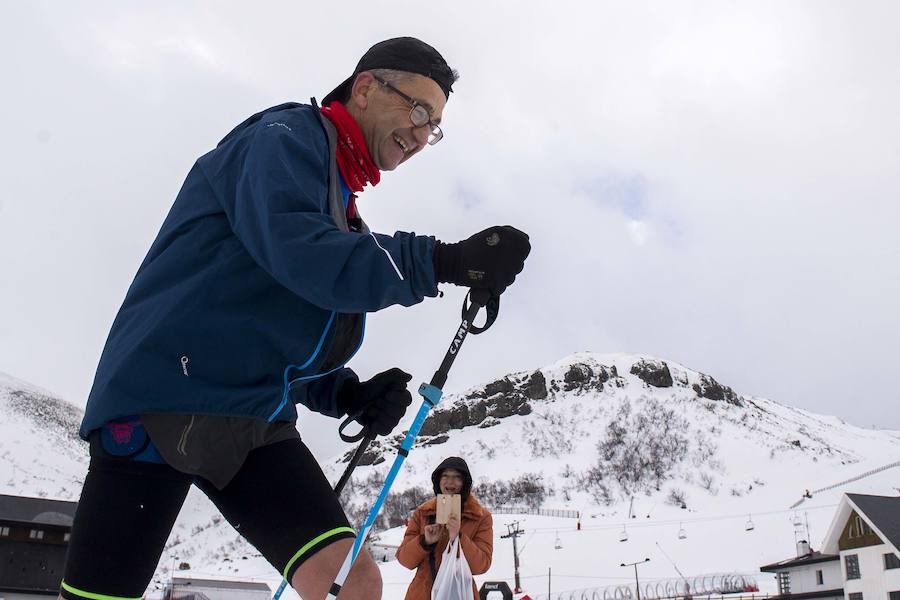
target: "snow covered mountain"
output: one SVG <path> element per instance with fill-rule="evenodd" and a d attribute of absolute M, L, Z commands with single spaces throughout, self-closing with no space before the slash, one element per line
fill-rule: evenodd
<path fill-rule="evenodd" d="M 25 495 L 65 500 L 77 500 L 83 483 L 88 457 L 87 446 L 80 441 L 77 433 L 83 411 L 37 387 L 0 372 L 0 493 Z"/>
<path fill-rule="evenodd" d="M 490 572 L 477 580 L 513 579 L 511 542 L 500 537 L 514 520 L 526 531 L 520 543 L 523 588 L 546 592 L 548 568 L 552 568 L 554 590 L 595 587 L 631 580 L 631 573 L 618 568 L 619 563 L 652 558 L 642 569 L 642 577 L 661 578 L 675 576 L 674 563 L 687 575 L 722 571 L 757 574 L 760 565 L 791 556 L 796 537 L 810 538 L 814 548 L 821 540 L 842 491 L 895 495 L 900 489 L 900 469 L 887 469 L 843 485 L 835 485 L 900 460 L 900 433 L 862 429 L 835 418 L 787 407 L 767 399 L 744 396 L 709 376 L 670 361 L 645 356 L 578 353 L 537 371 L 515 373 L 444 399 L 429 418 L 398 479 L 381 523 L 380 541 L 398 544 L 404 528 L 395 526 L 430 491 L 429 472 L 447 455 L 465 456 L 475 477 L 476 491 L 488 504 L 567 509 L 583 515 L 578 519 L 516 514 L 495 516 L 495 560 Z M 0 375 L 0 491 L 74 499 L 86 467 L 86 450 L 75 434 L 81 411 L 23 382 Z M 157 586 L 176 564 L 190 564 L 181 574 L 195 576 L 238 576 L 278 584 L 276 572 L 223 521 L 202 494 L 193 489 L 159 564 Z M 364 514 L 403 437 L 399 434 L 372 444 L 343 497 L 351 515 Z M 402 598 L 412 574 L 393 561 L 382 563 L 386 598 Z M 326 462 L 325 471 L 336 482 L 349 458 L 349 451 Z"/>
<path fill-rule="evenodd" d="M 543 505 L 572 508 L 596 506 L 598 511 L 634 498 L 655 498 L 661 493 L 674 504 L 690 504 L 692 499 L 721 496 L 769 499 L 788 506 L 823 481 L 900 458 L 900 438 L 896 432 L 861 429 L 839 419 L 788 407 L 770 400 L 740 395 L 711 377 L 670 362 L 643 356 L 581 353 L 540 370 L 512 374 L 442 402 L 423 426 L 405 479 L 426 482 L 431 467 L 449 454 L 463 455 L 482 480 L 508 480 L 525 476 L 544 479 Z M 361 462 L 380 468 L 384 459 L 391 459 L 403 438 L 401 434 L 376 442 Z M 349 456 L 348 452 L 332 466 L 334 473 Z M 787 472 L 793 475 L 782 483 L 780 474 Z"/>
<path fill-rule="evenodd" d="M 649 557 L 652 561 L 641 567 L 642 577 L 663 578 L 689 575 L 722 572 L 755 575 L 764 591 L 773 591 L 773 580 L 757 572 L 760 565 L 792 556 L 797 539 L 808 539 L 817 548 L 843 491 L 890 495 L 900 493 L 900 468 L 879 469 L 900 462 L 900 433 L 858 428 L 838 419 L 740 394 L 707 375 L 675 363 L 644 356 L 579 353 L 537 371 L 515 373 L 442 401 L 427 422 L 394 488 L 399 492 L 408 487 L 430 488 L 429 473 L 447 455 L 461 455 L 468 461 L 481 497 L 495 504 L 535 505 L 581 511 L 581 530 L 571 520 L 506 514 L 497 518 L 494 567 L 482 581 L 497 578 L 512 581 L 512 544 L 498 536 L 507 532 L 506 524 L 517 520 L 526 532 L 522 576 L 545 582 L 551 566 L 555 589 L 580 589 L 628 582 L 631 576 L 617 565 Z M 377 480 L 388 470 L 402 435 L 378 443 L 363 461 L 373 464 L 358 469 L 355 481 Z M 395 562 L 382 566 L 386 581 L 408 581 L 408 573 Z M 381 534 L 383 542 L 400 543 L 402 527 Z M 335 478 L 341 470 L 347 454 L 330 467 Z M 531 590 L 546 591 L 546 583 L 538 583 Z M 368 486 L 359 483 L 352 491 L 358 493 Z"/>

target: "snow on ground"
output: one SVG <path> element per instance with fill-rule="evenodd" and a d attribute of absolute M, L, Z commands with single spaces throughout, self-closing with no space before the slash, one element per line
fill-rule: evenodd
<path fill-rule="evenodd" d="M 638 569 L 642 580 L 678 577 L 675 565 L 686 576 L 724 572 L 754 575 L 763 592 L 774 591 L 774 579 L 758 572 L 759 566 L 793 556 L 796 539 L 809 537 L 813 547 L 818 549 L 843 492 L 895 495 L 900 491 L 900 468 L 884 471 L 840 488 L 818 493 L 794 510 L 789 509 L 808 490 L 817 490 L 900 459 L 900 433 L 858 428 L 838 419 L 788 407 L 766 399 L 742 397 L 741 406 L 697 397 L 692 386 L 704 383 L 702 374 L 669 361 L 668 365 L 676 384 L 666 388 L 651 387 L 630 373 L 631 366 L 644 357 L 579 353 L 541 370 L 551 392 L 544 398 L 530 401 L 531 414 L 506 416 L 489 427 L 472 426 L 451 430 L 447 442 L 414 447 L 395 484 L 396 492 L 415 486 L 429 486 L 429 474 L 448 455 L 465 456 L 476 480 L 508 480 L 528 473 L 538 473 L 551 491 L 542 506 L 582 511 L 581 530 L 574 519 L 495 514 L 494 562 L 489 572 L 475 579 L 513 581 L 512 542 L 500 537 L 515 520 L 525 532 L 519 539 L 522 587 L 533 596 L 546 593 L 550 568 L 553 592 L 632 583 L 634 571 L 618 565 L 651 558 Z M 86 445 L 76 438 L 80 410 L 27 383 L 0 374 L 0 492 L 76 500 L 87 466 Z M 673 410 L 687 422 L 683 433 L 691 442 L 689 458 L 675 466 L 660 488 L 625 495 L 615 489 L 611 505 L 602 504 L 578 482 L 578 476 L 597 460 L 597 443 L 626 404 L 633 414 L 664 408 Z M 179 576 L 234 578 L 267 582 L 274 592 L 281 580 L 273 568 L 229 526 L 196 488 L 189 495 L 162 556 L 149 595 L 158 595 L 174 564 L 189 563 L 192 568 L 178 571 Z M 597 389 L 551 390 L 577 364 L 616 366 L 618 377 Z M 381 563 L 386 600 L 402 599 L 413 573 L 393 561 Z M 355 478 L 363 479 L 374 471 L 386 472 L 395 456 L 389 452 L 383 464 L 359 468 Z M 380 544 L 398 544 L 403 534 L 403 527 L 380 533 Z M 334 482 L 345 466 L 337 456 L 324 467 Z M 476 401 L 463 394 L 444 399 L 441 409 Z M 684 493 L 686 509 L 666 501 L 673 490 Z M 511 374 L 510 379 L 518 382 L 529 374 Z M 629 540 L 618 541 L 624 527 Z M 289 589 L 284 598 L 297 598 Z"/>
<path fill-rule="evenodd" d="M 78 440 L 77 431 L 82 416 L 81 410 L 55 397 L 49 392 L 0 372 L 0 461 L 0 493 L 29 495 L 65 500 L 78 500 L 87 466 L 87 447 Z"/>

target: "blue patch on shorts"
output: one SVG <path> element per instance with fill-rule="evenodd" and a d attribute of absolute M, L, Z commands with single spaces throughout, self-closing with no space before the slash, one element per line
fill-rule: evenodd
<path fill-rule="evenodd" d="M 119 458 L 129 458 L 136 461 L 165 464 L 165 462 L 150 438 L 139 416 L 130 416 L 110 421 L 100 428 L 100 440 L 102 449 L 111 456 Z"/>

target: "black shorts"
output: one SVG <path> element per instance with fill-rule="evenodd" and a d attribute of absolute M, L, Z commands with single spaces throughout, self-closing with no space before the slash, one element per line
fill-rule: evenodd
<path fill-rule="evenodd" d="M 356 537 L 335 494 L 312 454 L 299 439 L 291 439 L 257 448 L 250 453 L 240 470 L 224 489 L 219 490 L 206 480 L 179 472 L 168 465 L 115 457 L 104 452 L 98 444 L 91 444 L 91 460 L 73 525 L 61 595 L 70 600 L 117 598 L 141 599 L 159 562 L 166 542 L 192 482 L 203 491 L 232 525 L 289 581 L 298 567 L 318 550 L 337 540 Z"/>

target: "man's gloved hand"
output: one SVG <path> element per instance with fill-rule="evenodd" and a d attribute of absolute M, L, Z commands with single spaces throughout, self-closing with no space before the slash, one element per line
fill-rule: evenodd
<path fill-rule="evenodd" d="M 371 425 L 375 433 L 382 436 L 390 434 L 405 413 L 407 407 L 411 404 L 412 398 L 406 387 L 412 376 L 398 368 L 393 368 L 374 376 L 363 383 L 355 379 L 348 379 L 341 387 L 337 400 L 339 410 L 349 415 L 361 413 L 356 420 L 364 426 Z"/>
<path fill-rule="evenodd" d="M 437 241 L 434 252 L 434 265 L 437 281 L 474 288 L 486 288 L 498 295 L 514 282 L 515 276 L 523 270 L 525 260 L 531 249 L 528 235 L 510 226 L 494 226 L 457 243 L 447 244 Z"/>

